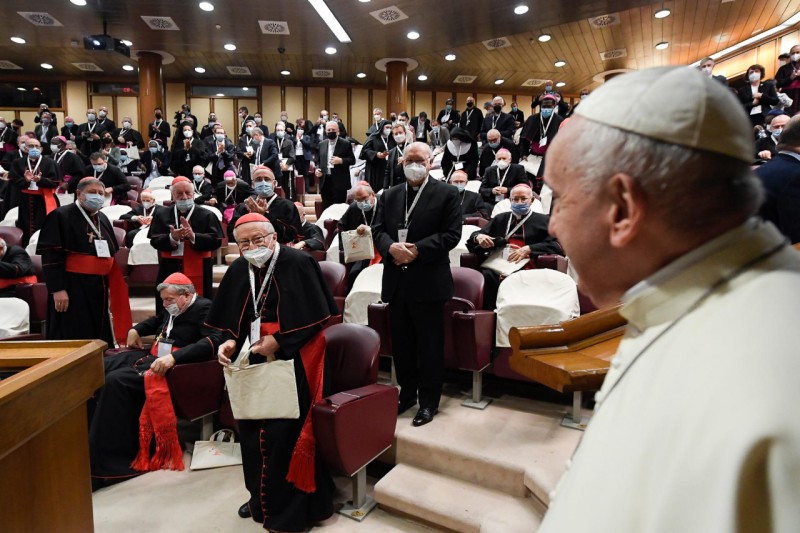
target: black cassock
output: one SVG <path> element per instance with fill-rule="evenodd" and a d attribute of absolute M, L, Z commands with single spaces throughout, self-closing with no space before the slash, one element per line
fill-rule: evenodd
<path fill-rule="evenodd" d="M 538 255 L 549 254 L 563 254 L 563 250 L 557 240 L 548 233 L 549 216 L 533 212 L 522 226 L 515 231 L 511 238 L 523 242 L 525 246 L 530 246 L 532 262 Z M 506 232 L 514 229 L 522 218 L 516 218 L 510 211 L 498 215 L 484 228 L 473 233 L 466 243 L 468 250 L 473 253 L 484 256 L 496 249 L 502 249 L 507 245 Z M 485 280 L 484 291 L 484 309 L 495 310 L 498 288 L 501 281 L 499 274 L 487 269 L 481 269 Z M 485 249 L 476 244 L 475 238 L 479 233 L 494 237 L 494 249 Z M 509 217 L 515 217 L 511 222 L 509 227 Z"/>
<path fill-rule="evenodd" d="M 145 399 L 143 372 L 148 369 L 156 359 L 150 352 L 135 349 L 104 357 L 105 383 L 90 403 L 89 438 L 92 476 L 96 478 L 118 478 L 138 475 L 142 473 L 129 468 L 139 449 L 139 418 Z M 134 326 L 141 337 L 152 335 L 174 341 L 173 346 L 179 349 L 171 353 L 178 364 L 214 359 L 218 345 L 219 331 L 203 326 L 212 302 L 208 299 L 197 297 L 194 303 L 183 313 L 174 318 L 170 334 L 165 335 L 170 315 L 161 307 L 161 313 Z"/>
<path fill-rule="evenodd" d="M 89 224 L 83 216 L 77 202 L 56 209 L 48 215 L 41 230 L 37 246 L 37 254 L 42 256 L 43 271 L 49 295 L 65 289 L 70 299 L 67 312 L 55 312 L 53 297 L 48 297 L 47 339 L 52 340 L 89 339 L 100 339 L 108 343 L 110 347 L 114 346 L 114 337 L 109 315 L 109 300 L 107 276 L 66 272 L 65 267 L 66 256 L 71 253 L 97 256 L 94 241 L 96 237 Z M 93 224 L 100 229 L 112 257 L 118 251 L 118 244 L 111 223 L 103 213 L 98 212 L 91 216 Z"/>
<path fill-rule="evenodd" d="M 0 259 L 0 280 L 6 280 L 30 276 L 34 274 L 31 258 L 22 247 L 14 245 L 7 245 L 5 253 Z M 0 289 L 0 297 L 14 297 L 16 292 L 15 286 L 12 285 L 4 289 Z"/>
<path fill-rule="evenodd" d="M 302 224 L 296 207 L 292 201 L 274 195 L 268 199 L 264 199 L 269 203 L 267 211 L 264 216 L 271 222 L 276 232 L 277 239 L 281 244 L 294 243 L 299 235 L 302 233 Z M 241 203 L 235 208 L 230 224 L 228 224 L 228 236 L 229 242 L 235 241 L 233 231 L 237 220 L 250 212 L 245 203 Z M 250 197 L 254 200 L 258 200 L 258 196 L 254 195 Z"/>
<path fill-rule="evenodd" d="M 249 502 L 253 518 L 266 528 L 284 531 L 304 531 L 308 524 L 331 516 L 333 483 L 327 468 L 318 455 L 315 459 L 316 493 L 305 493 L 286 480 L 290 461 L 306 415 L 310 408 L 311 396 L 299 350 L 321 330 L 328 317 L 339 312 L 323 278 L 319 265 L 309 254 L 281 245 L 272 283 L 260 315 L 262 323 L 279 321 L 280 330 L 274 336 L 281 349 L 275 354 L 278 359 L 294 361 L 300 411 L 300 419 L 239 420 L 245 484 L 251 496 Z M 248 261 L 239 257 L 229 268 L 222 281 L 207 320 L 207 325 L 221 331 L 226 339 L 235 339 L 237 355 L 248 336 L 255 313 L 249 282 Z M 261 269 L 255 269 L 255 292 L 259 292 L 269 265 Z M 251 356 L 251 363 L 263 362 L 264 357 Z"/>
<path fill-rule="evenodd" d="M 373 191 L 377 191 L 384 187 L 384 179 L 387 163 L 387 159 L 378 157 L 379 153 L 387 152 L 396 146 L 393 136 L 383 137 L 381 133 L 384 126 L 389 123 L 385 121 L 381 121 L 379 125 L 378 133 L 371 135 L 364 144 L 359 158 L 366 161 L 365 168 L 365 179 L 370 185 Z"/>
<path fill-rule="evenodd" d="M 169 275 L 176 272 L 181 272 L 187 275 L 183 257 L 170 255 L 176 249 L 170 239 L 170 225 L 177 229 L 180 225 L 180 216 L 186 217 L 195 235 L 195 240 L 193 244 L 187 239 L 183 241 L 184 250 L 191 249 L 199 253 L 216 251 L 221 245 L 223 235 L 221 227 L 216 215 L 207 208 L 195 205 L 192 209 L 184 213 L 178 212 L 175 206 L 168 208 L 160 208 L 155 210 L 148 235 L 151 244 L 159 253 L 159 269 L 157 277 L 157 284 L 162 282 Z M 203 279 L 202 288 L 195 283 L 195 289 L 205 297 L 211 297 L 213 282 L 212 275 L 213 257 L 202 258 L 202 269 Z M 161 305 L 160 297 L 156 293 L 156 310 Z M 170 256 L 165 258 L 162 252 Z"/>
<path fill-rule="evenodd" d="M 19 200 L 19 208 L 17 225 L 23 232 L 23 243 L 27 243 L 33 233 L 41 228 L 45 220 L 46 212 L 45 200 L 43 196 L 26 192 L 30 190 L 30 183 L 25 180 L 25 172 L 30 168 L 36 174 L 41 173 L 41 179 L 37 183 L 38 189 L 49 189 L 54 193 L 59 181 L 59 172 L 56 164 L 50 157 L 40 156 L 41 162 L 36 169 L 37 161 L 26 157 L 18 159 L 13 163 L 10 173 L 10 179 Z M 54 198 L 55 204 L 58 205 L 58 199 Z"/>
<path fill-rule="evenodd" d="M 344 249 L 341 238 L 341 232 L 355 230 L 361 225 L 371 226 L 375 216 L 377 201 L 370 211 L 364 212 L 358 207 L 356 202 L 352 202 L 348 208 L 337 223 L 339 246 L 340 251 Z M 348 273 L 348 290 L 351 289 L 358 275 L 370 265 L 370 259 L 353 262 Z"/>
<path fill-rule="evenodd" d="M 320 251 L 324 250 L 325 239 L 322 230 L 317 225 L 307 222 L 302 224 L 300 236 L 299 234 L 297 238 L 297 242 L 305 242 L 307 250 Z"/>

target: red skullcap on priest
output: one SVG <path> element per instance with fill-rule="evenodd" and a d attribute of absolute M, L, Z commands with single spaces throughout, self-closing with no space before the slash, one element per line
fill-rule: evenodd
<path fill-rule="evenodd" d="M 178 176 L 173 179 L 170 186 L 174 186 L 179 183 L 184 182 L 191 183 L 191 179 L 190 181 L 187 177 L 182 176 Z"/>
<path fill-rule="evenodd" d="M 192 282 L 187 276 L 180 272 L 177 272 L 170 275 L 164 279 L 163 283 L 167 284 L 178 285 L 192 285 Z"/>
<path fill-rule="evenodd" d="M 235 228 L 239 227 L 242 224 L 252 222 L 269 222 L 269 220 L 264 216 L 260 214 L 256 213 L 249 213 L 239 218 L 235 224 Z"/>

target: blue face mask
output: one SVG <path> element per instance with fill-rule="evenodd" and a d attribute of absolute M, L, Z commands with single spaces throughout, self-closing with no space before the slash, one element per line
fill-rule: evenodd
<path fill-rule="evenodd" d="M 373 207 L 372 203 L 368 200 L 364 201 L 357 201 L 356 203 L 358 208 L 363 211 L 366 212 L 370 211 Z"/>
<path fill-rule="evenodd" d="M 69 128 L 73 127 L 74 123 L 72 122 L 66 122 L 65 125 L 68 129 Z"/>
<path fill-rule="evenodd" d="M 156 147 L 149 147 L 149 150 L 151 154 L 156 154 L 158 150 L 158 148 Z"/>
<path fill-rule="evenodd" d="M 181 200 L 176 200 L 175 204 L 180 211 L 187 211 L 192 208 L 193 204 L 194 206 L 194 201 L 191 199 L 185 199 Z"/>
<path fill-rule="evenodd" d="M 454 186 L 458 189 L 459 193 L 464 192 L 466 185 L 461 183 L 454 184 Z"/>
<path fill-rule="evenodd" d="M 42 151 L 38 148 L 29 148 L 28 151 L 28 155 L 32 158 L 36 159 L 36 158 L 40 157 Z"/>
<path fill-rule="evenodd" d="M 550 85 L 546 85 L 545 87 L 545 91 L 547 92 L 551 92 L 553 87 Z"/>
<path fill-rule="evenodd" d="M 529 204 L 521 203 L 511 203 L 511 210 L 514 215 L 520 216 L 524 216 L 529 212 L 530 208 Z"/>
<path fill-rule="evenodd" d="M 500 142 L 494 142 L 496 143 L 489 142 L 488 145 L 492 148 L 498 148 L 500 146 Z"/>
<path fill-rule="evenodd" d="M 546 119 L 551 117 L 553 113 L 553 109 L 551 108 L 543 108 L 541 111 L 541 116 Z"/>
<path fill-rule="evenodd" d="M 106 170 L 106 164 L 101 164 L 103 165 L 92 165 L 95 172 L 102 172 Z"/>
<path fill-rule="evenodd" d="M 127 163 L 129 160 L 128 156 L 120 156 L 120 163 Z"/>
<path fill-rule="evenodd" d="M 93 193 L 87 193 L 84 200 L 83 204 L 85 208 L 91 211 L 96 211 L 103 207 L 104 202 L 104 198 L 102 195 Z"/>
<path fill-rule="evenodd" d="M 778 129 L 772 130 L 771 135 L 776 139 L 778 139 L 780 136 L 782 132 L 782 128 L 780 129 Z"/>
<path fill-rule="evenodd" d="M 254 189 L 256 193 L 260 196 L 272 196 L 273 192 L 273 186 L 271 182 L 267 181 L 259 181 L 254 184 Z"/>

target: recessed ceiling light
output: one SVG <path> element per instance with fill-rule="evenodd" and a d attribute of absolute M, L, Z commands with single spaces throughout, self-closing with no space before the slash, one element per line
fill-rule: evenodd
<path fill-rule="evenodd" d="M 428 79 L 427 75 L 422 74 L 418 76 L 418 80 L 421 81 L 426 81 Z"/>
<path fill-rule="evenodd" d="M 195 72 L 200 73 L 202 73 L 201 74 L 206 72 L 206 69 L 198 66 L 199 67 L 195 67 Z"/>
<path fill-rule="evenodd" d="M 53 67 L 51 64 L 47 63 L 42 63 L 40 66 L 45 69 L 53 69 Z"/>
<path fill-rule="evenodd" d="M 448 61 L 453 61 L 456 59 L 456 55 L 453 53 L 447 53 L 449 54 L 445 55 L 445 59 Z"/>
<path fill-rule="evenodd" d="M 283 69 L 285 70 L 280 71 L 280 74 L 286 76 L 290 75 L 292 73 L 288 70 L 287 70 Z"/>
<path fill-rule="evenodd" d="M 351 39 L 338 20 L 327 5 L 324 0 L 308 0 L 323 21 L 333 33 L 340 42 L 345 43 L 351 42 Z"/>
<path fill-rule="evenodd" d="M 86 0 L 70 0 L 71 2 L 72 3 L 77 6 L 84 6 L 87 4 Z"/>
<path fill-rule="evenodd" d="M 498 79 L 494 81 L 494 84 L 497 85 L 503 84 L 505 80 L 503 79 Z"/>
<path fill-rule="evenodd" d="M 367 3 L 371 1 L 372 0 L 358 0 L 362 3 Z"/>
<path fill-rule="evenodd" d="M 132 41 L 128 40 L 122 40 L 121 43 L 129 47 L 132 47 L 133 45 Z"/>
<path fill-rule="evenodd" d="M 27 90 L 26 88 L 22 87 L 18 87 L 17 90 L 19 91 L 26 92 Z"/>
<path fill-rule="evenodd" d="M 327 47 L 325 50 L 326 53 L 330 55 L 336 54 L 337 52 L 336 48 L 332 47 Z"/>
<path fill-rule="evenodd" d="M 547 42 L 552 39 L 551 35 L 547 34 L 543 34 L 539 36 L 538 39 L 541 42 Z"/>
<path fill-rule="evenodd" d="M 520 15 L 527 13 L 529 11 L 529 7 L 526 5 L 519 5 L 514 8 L 514 13 Z"/>
<path fill-rule="evenodd" d="M 200 9 L 209 12 L 214 10 L 214 5 L 209 2 L 200 2 L 199 5 Z"/>
<path fill-rule="evenodd" d="M 415 31 L 410 31 L 412 32 L 407 33 L 407 38 L 413 40 L 419 39 L 420 35 L 419 33 Z"/>
<path fill-rule="evenodd" d="M 23 38 L 16 36 L 14 36 L 10 38 L 11 41 L 18 44 L 26 44 L 26 40 Z"/>
<path fill-rule="evenodd" d="M 655 48 L 658 50 L 663 50 L 668 48 L 669 47 L 669 43 L 667 42 L 661 42 L 657 44 L 656 43 Z"/>
<path fill-rule="evenodd" d="M 133 71 L 134 69 L 135 68 L 131 65 L 123 65 L 123 70 L 128 71 Z"/>
<path fill-rule="evenodd" d="M 566 62 L 562 60 L 557 60 L 554 64 L 555 67 L 560 68 L 565 66 L 566 64 Z"/>
<path fill-rule="evenodd" d="M 367 74 L 363 72 L 360 72 L 356 74 L 357 78 L 361 78 L 362 79 L 367 77 Z M 363 1 L 365 0 L 360 0 Z M 366 0 L 368 1 L 370 0 Z"/>
<path fill-rule="evenodd" d="M 245 91 L 249 91 L 249 87 L 242 87 L 242 90 Z"/>
<path fill-rule="evenodd" d="M 672 12 L 668 9 L 664 9 L 657 11 L 654 15 L 654 17 L 658 19 L 662 19 L 668 17 L 671 13 Z"/>
<path fill-rule="evenodd" d="M 567 84 L 565 82 L 561 81 L 556 83 L 556 87 L 563 87 Z"/>
<path fill-rule="evenodd" d="M 224 94 L 222 93 L 218 93 L 217 92 L 216 97 L 224 97 Z"/>
<path fill-rule="evenodd" d="M 226 43 L 224 46 L 225 49 L 229 51 L 234 51 L 238 48 L 232 43 Z"/>

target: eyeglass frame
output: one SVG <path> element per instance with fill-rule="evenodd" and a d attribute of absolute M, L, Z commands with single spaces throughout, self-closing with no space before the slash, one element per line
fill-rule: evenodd
<path fill-rule="evenodd" d="M 237 246 L 241 249 L 250 249 L 250 245 L 257 247 L 265 243 L 266 239 L 271 236 L 276 234 L 272 232 L 264 235 L 263 234 L 258 236 L 253 239 L 247 239 L 240 241 L 236 241 Z"/>

